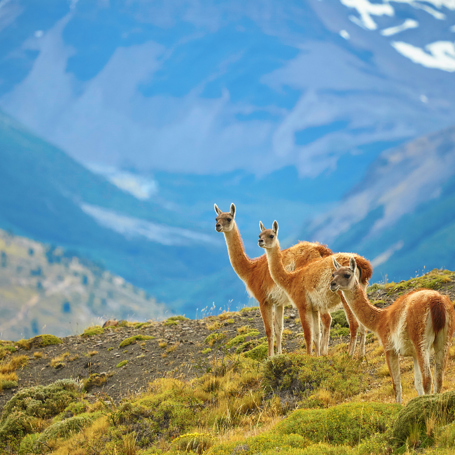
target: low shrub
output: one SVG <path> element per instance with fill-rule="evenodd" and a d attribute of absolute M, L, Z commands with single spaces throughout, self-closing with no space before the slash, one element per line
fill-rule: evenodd
<path fill-rule="evenodd" d="M 299 352 L 296 352 L 284 355 L 278 355 L 267 359 L 263 367 L 263 383 L 265 390 L 275 394 L 290 396 L 300 400 L 303 407 L 323 407 L 327 404 L 320 401 L 314 396 L 320 388 L 329 392 L 335 402 L 343 400 L 348 397 L 358 394 L 368 386 L 368 376 L 362 367 L 360 362 L 347 356 L 338 355 L 319 357 L 311 357 Z"/>
<path fill-rule="evenodd" d="M 323 442 L 333 445 L 356 445 L 361 441 L 378 433 L 384 433 L 392 424 L 402 408 L 399 404 L 365 403 L 347 403 L 324 409 L 296 410 L 274 428 L 274 432 L 280 434 L 298 434 L 316 443 Z"/>
<path fill-rule="evenodd" d="M 207 455 L 229 455 L 233 454 L 244 455 L 250 455 L 263 454 L 272 451 L 269 453 L 283 453 L 287 449 L 300 449 L 298 453 L 303 453 L 302 450 L 309 446 L 312 443 L 307 439 L 297 434 L 292 434 L 286 435 L 280 434 L 276 434 L 272 432 L 267 432 L 256 436 L 247 438 L 243 441 L 237 442 L 224 443 L 213 447 L 207 452 Z"/>
<path fill-rule="evenodd" d="M 261 361 L 266 359 L 268 355 L 268 345 L 266 344 L 261 344 L 248 351 L 247 351 L 242 354 L 243 356 L 254 360 Z"/>
<path fill-rule="evenodd" d="M 171 445 L 171 449 L 186 452 L 194 452 L 200 454 L 209 449 L 213 444 L 213 438 L 210 434 L 202 433 L 190 433 L 188 434 L 184 434 L 175 438 Z"/>
<path fill-rule="evenodd" d="M 393 440 L 398 445 L 403 445 L 406 441 L 412 431 L 416 429 L 420 432 L 422 439 L 428 439 L 427 430 L 427 423 L 430 419 L 434 420 L 434 424 L 447 424 L 455 421 L 455 391 L 450 391 L 442 394 L 426 395 L 414 398 L 401 410 L 395 422 L 393 429 Z"/>
<path fill-rule="evenodd" d="M 154 336 L 140 335 L 135 335 L 133 336 L 125 339 L 119 344 L 119 348 L 121 348 L 132 344 L 137 342 L 138 341 L 145 341 L 150 340 L 155 338 Z"/>
<path fill-rule="evenodd" d="M 341 309 L 332 313 L 331 314 L 332 318 L 331 327 L 335 328 L 336 327 L 338 326 L 344 328 L 349 328 L 349 324 L 347 320 L 345 310 Z"/>
<path fill-rule="evenodd" d="M 20 441 L 25 435 L 36 431 L 37 423 L 40 419 L 48 419 L 55 416 L 64 410 L 71 402 L 76 400 L 80 396 L 81 390 L 81 384 L 73 380 L 64 379 L 47 386 L 38 386 L 24 389 L 15 394 L 6 404 L 3 409 L 2 417 L 0 421 L 0 447 L 4 447 L 8 444 L 18 446 Z"/>
<path fill-rule="evenodd" d="M 100 326 L 91 326 L 84 330 L 82 337 L 87 338 L 93 336 L 100 335 L 104 333 L 104 328 L 103 328 Z"/>

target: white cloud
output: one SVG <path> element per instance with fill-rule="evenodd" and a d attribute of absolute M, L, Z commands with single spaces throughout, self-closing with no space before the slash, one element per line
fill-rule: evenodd
<path fill-rule="evenodd" d="M 451 72 L 455 72 L 455 43 L 447 41 L 439 41 L 427 45 L 425 48 L 428 52 L 420 48 L 405 42 L 393 42 L 392 45 L 397 51 L 414 62 L 422 65 L 428 68 L 433 68 Z"/>

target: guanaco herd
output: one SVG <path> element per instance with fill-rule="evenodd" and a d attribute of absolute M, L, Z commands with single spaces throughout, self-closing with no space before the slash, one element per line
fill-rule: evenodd
<path fill-rule="evenodd" d="M 298 310 L 305 340 L 307 354 L 312 355 L 314 343 L 316 355 L 326 355 L 328 351 L 331 317 L 330 313 L 342 306 L 346 314 L 350 330 L 349 356 L 353 356 L 356 347 L 357 331 L 360 335 L 360 355 L 365 356 L 366 329 L 373 331 L 379 339 L 384 349 L 387 364 L 391 375 L 396 402 L 402 403 L 399 356 L 412 356 L 414 363 L 415 387 L 419 395 L 430 394 L 433 381 L 430 366 L 430 355 L 434 352 L 435 370 L 434 393 L 440 393 L 452 336 L 455 329 L 455 311 L 449 297 L 433 290 L 423 289 L 410 292 L 400 297 L 390 306 L 380 309 L 371 304 L 367 296 L 366 290 L 373 271 L 370 262 L 361 256 L 351 253 L 334 253 L 324 245 L 304 241 L 282 251 L 278 239 L 278 224 L 275 220 L 271 229 L 266 229 L 261 221 L 258 245 L 265 250 L 265 255 L 252 259 L 247 256 L 235 219 L 236 207 L 232 203 L 229 212 L 222 212 L 215 203 L 216 221 L 216 231 L 224 234 L 232 267 L 245 285 L 248 293 L 258 301 L 268 343 L 268 355 L 273 356 L 276 336 L 276 354 L 282 354 L 282 339 L 284 307 L 290 301 Z M 322 321 L 322 335 L 319 329 Z"/>

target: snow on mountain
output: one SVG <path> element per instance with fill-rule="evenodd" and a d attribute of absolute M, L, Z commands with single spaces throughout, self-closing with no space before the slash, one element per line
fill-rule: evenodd
<path fill-rule="evenodd" d="M 125 4 L 78 1 L 69 6 L 59 2 L 44 11 L 32 3 L 9 2 L 2 8 L 4 20 L 0 33 L 0 68 L 5 67 L 0 86 L 0 106 L 51 142 L 56 143 L 80 162 L 120 168 L 130 167 L 146 172 L 155 170 L 209 174 L 242 169 L 260 176 L 289 165 L 296 166 L 301 176 L 312 177 L 335 171 L 343 159 L 353 166 L 372 161 L 378 153 L 392 145 L 449 126 L 455 116 L 453 84 L 455 57 L 453 27 L 455 15 L 453 1 L 319 0 L 280 2 L 266 0 L 246 5 L 240 0 L 219 4 L 211 0 L 186 2 L 183 8 L 179 2 L 151 4 L 135 1 Z"/>

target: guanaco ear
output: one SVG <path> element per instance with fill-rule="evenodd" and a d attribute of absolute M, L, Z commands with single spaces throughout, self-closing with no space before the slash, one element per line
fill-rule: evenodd
<path fill-rule="evenodd" d="M 354 256 L 351 256 L 350 259 L 349 265 L 352 272 L 355 272 L 357 267 L 357 266 Z"/>
<path fill-rule="evenodd" d="M 263 224 L 261 220 L 259 223 L 259 224 L 261 232 L 267 229 L 265 227 Z"/>
<path fill-rule="evenodd" d="M 276 234 L 278 233 L 278 229 L 279 227 L 277 222 L 276 219 L 273 223 L 272 229 L 275 233 Z"/>
<path fill-rule="evenodd" d="M 218 207 L 216 203 L 215 202 L 214 206 L 215 212 L 218 214 L 216 215 L 220 215 L 222 212 Z"/>
<path fill-rule="evenodd" d="M 231 217 L 235 217 L 236 208 L 234 204 L 232 202 L 230 208 L 230 214 L 233 216 Z"/>
<path fill-rule="evenodd" d="M 334 264 L 335 269 L 339 269 L 341 266 L 336 260 L 334 256 L 332 256 L 333 266 Z"/>

